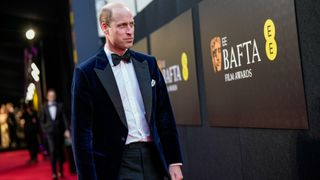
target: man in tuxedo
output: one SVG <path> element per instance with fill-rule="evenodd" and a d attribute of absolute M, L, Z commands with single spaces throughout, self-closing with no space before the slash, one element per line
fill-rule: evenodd
<path fill-rule="evenodd" d="M 47 103 L 42 110 L 40 114 L 40 122 L 42 129 L 43 133 L 45 133 L 48 142 L 49 152 L 51 163 L 53 180 L 58 179 L 58 177 L 63 177 L 63 173 L 64 151 L 64 137 L 69 138 L 70 135 L 68 129 L 68 125 L 63 109 L 62 104 L 56 102 L 56 94 L 54 90 L 50 89 L 47 93 L 47 98 L 48 102 Z M 59 172 L 57 175 L 57 163 L 59 167 Z"/>
<path fill-rule="evenodd" d="M 181 169 L 182 161 L 177 131 L 173 114 L 164 80 L 154 57 L 133 51 L 129 49 L 133 45 L 134 35 L 134 22 L 133 15 L 127 7 L 120 3 L 109 3 L 102 8 L 100 15 L 100 26 L 106 38 L 106 44 L 97 54 L 80 64 L 75 68 L 72 87 L 72 118 L 71 127 L 73 147 L 77 170 L 79 180 L 104 180 L 108 179 L 120 180 L 129 179 L 140 180 L 144 179 L 153 180 L 163 179 L 167 176 L 174 180 L 183 178 Z"/>

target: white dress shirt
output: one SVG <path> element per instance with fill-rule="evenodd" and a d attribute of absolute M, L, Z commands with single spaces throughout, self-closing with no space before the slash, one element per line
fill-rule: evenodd
<path fill-rule="evenodd" d="M 54 102 L 48 102 L 49 112 L 52 120 L 55 120 L 56 118 L 57 107 Z"/>
<path fill-rule="evenodd" d="M 126 140 L 126 145 L 135 142 L 144 142 L 151 141 L 150 130 L 146 118 L 146 114 L 142 97 L 138 82 L 132 62 L 126 63 L 122 61 L 116 66 L 114 66 L 112 61 L 111 54 L 114 53 L 104 46 L 104 50 L 106 54 L 112 69 L 117 85 L 119 91 L 127 122 L 128 128 L 128 136 Z"/>

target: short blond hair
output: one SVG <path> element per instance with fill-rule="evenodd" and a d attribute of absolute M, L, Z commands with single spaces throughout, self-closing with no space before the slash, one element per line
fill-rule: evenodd
<path fill-rule="evenodd" d="M 112 19 L 112 10 L 115 8 L 126 8 L 130 11 L 128 7 L 125 4 L 117 2 L 113 2 L 115 3 L 109 3 L 102 7 L 100 12 L 99 19 L 100 24 L 105 23 L 109 26 Z"/>

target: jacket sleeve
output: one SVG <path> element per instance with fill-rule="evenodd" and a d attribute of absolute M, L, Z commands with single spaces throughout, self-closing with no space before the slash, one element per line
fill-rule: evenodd
<path fill-rule="evenodd" d="M 63 104 L 60 104 L 60 109 L 62 121 L 64 129 L 62 130 L 66 131 L 64 130 L 69 130 L 69 124 L 67 116 L 66 118 L 65 110 Z"/>
<path fill-rule="evenodd" d="M 48 132 L 49 134 L 50 130 L 51 125 L 47 120 L 46 114 L 45 111 L 45 107 L 46 109 L 45 105 L 41 110 L 40 112 L 39 119 L 40 126 L 42 131 L 47 134 Z"/>
<path fill-rule="evenodd" d="M 44 108 L 46 107 L 43 107 L 40 111 L 39 116 L 39 120 L 40 126 L 42 130 L 42 131 L 46 133 L 45 130 L 46 130 L 45 123 L 45 119 Z"/>
<path fill-rule="evenodd" d="M 163 152 L 168 166 L 174 163 L 182 163 L 182 160 L 180 148 L 179 139 L 174 116 L 171 105 L 166 85 L 162 74 L 157 65 L 155 65 L 155 70 L 157 78 L 157 82 L 156 113 L 156 120 L 158 132 L 163 149 Z"/>
<path fill-rule="evenodd" d="M 95 168 L 93 155 L 92 140 L 92 115 L 93 111 L 92 98 L 90 89 L 89 82 L 86 75 L 80 68 L 76 68 L 74 72 L 72 87 L 72 106 L 71 129 L 71 134 L 72 139 L 74 156 L 79 180 L 96 180 L 97 178 Z"/>

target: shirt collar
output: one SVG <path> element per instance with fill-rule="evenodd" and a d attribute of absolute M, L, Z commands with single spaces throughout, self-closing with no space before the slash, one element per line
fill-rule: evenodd
<path fill-rule="evenodd" d="M 55 105 L 56 105 L 56 102 L 54 101 L 52 102 L 48 102 L 48 106 Z"/>

